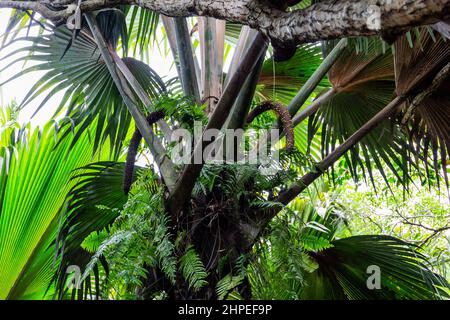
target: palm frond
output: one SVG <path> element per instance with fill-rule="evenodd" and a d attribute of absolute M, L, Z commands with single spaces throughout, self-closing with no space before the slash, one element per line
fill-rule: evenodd
<path fill-rule="evenodd" d="M 134 57 L 138 52 L 141 57 L 145 57 L 148 53 L 153 44 L 157 42 L 157 34 L 159 23 L 159 13 L 136 6 L 127 6 L 124 11 L 126 15 L 128 28 L 128 43 Z"/>
<path fill-rule="evenodd" d="M 25 74 L 35 71 L 42 71 L 46 72 L 29 91 L 20 105 L 22 108 L 39 96 L 44 94 L 44 98 L 37 108 L 35 115 L 57 92 L 64 92 L 63 97 L 54 111 L 54 117 L 59 116 L 64 110 L 67 116 L 60 122 L 76 126 L 76 137 L 82 134 L 98 116 L 98 124 L 94 137 L 95 150 L 102 145 L 109 139 L 110 144 L 114 149 L 116 158 L 120 152 L 123 140 L 128 133 L 132 118 L 124 104 L 120 95 L 97 48 L 95 41 L 87 30 L 83 29 L 67 52 L 63 54 L 72 38 L 72 33 L 65 27 L 55 28 L 54 33 L 35 38 L 19 38 L 14 41 L 32 41 L 32 45 L 19 49 L 17 53 L 33 52 L 31 58 L 27 55 L 17 58 L 15 62 L 31 60 L 38 63 L 30 67 L 26 68 L 7 81 L 11 81 Z M 123 58 L 124 62 L 150 96 L 154 98 L 166 89 L 160 77 L 149 67 L 143 63 L 132 58 Z M 67 133 L 73 128 L 67 128 Z M 115 42 L 118 40 L 112 36 Z"/>
<path fill-rule="evenodd" d="M 436 177 L 439 185 L 439 171 L 442 170 L 446 185 L 450 186 L 447 173 L 448 160 L 450 156 L 450 97 L 449 93 L 450 81 L 448 74 L 446 79 L 416 106 L 413 103 L 413 99 L 408 99 L 402 106 L 400 116 L 410 139 L 414 143 L 417 154 L 421 154 L 421 158 L 424 162 L 429 182 L 432 175 L 429 170 L 429 161 L 433 163 L 432 166 L 436 173 Z M 433 37 L 427 28 L 423 28 L 409 38 L 405 36 L 399 39 L 395 45 L 395 59 L 397 94 L 407 94 L 411 92 L 420 92 L 426 90 L 432 79 L 428 78 L 428 82 L 417 82 L 418 75 L 433 69 L 435 75 L 450 61 L 450 42 L 440 37 Z"/>
<path fill-rule="evenodd" d="M 257 99 L 262 100 L 273 100 L 288 105 L 289 103 L 297 93 L 299 89 L 311 76 L 320 65 L 322 61 L 322 56 L 320 47 L 314 44 L 306 44 L 299 47 L 293 57 L 287 61 L 281 62 L 275 62 L 270 58 L 264 62 L 260 77 L 258 83 L 258 87 L 256 95 Z M 330 84 L 325 78 L 318 87 L 317 92 Z"/>
<path fill-rule="evenodd" d="M 51 278 L 56 269 L 54 261 L 54 251 L 50 249 L 51 245 L 55 240 L 59 219 L 59 209 L 65 201 L 65 197 L 71 186 L 69 179 L 72 170 L 89 162 L 92 158 L 92 145 L 87 132 L 80 136 L 76 143 L 72 145 L 72 139 L 67 138 L 58 143 L 60 137 L 54 124 L 49 122 L 42 130 L 36 129 L 31 131 L 29 127 L 23 133 L 15 146 L 15 154 L 6 162 L 0 150 L 0 158 L 1 188 L 0 197 L 0 263 L 2 267 L 0 271 L 0 299 L 28 299 L 33 298 L 42 299 L 47 291 L 51 293 L 53 289 L 50 285 Z"/>
<path fill-rule="evenodd" d="M 86 245 L 85 240 L 95 234 L 99 234 L 104 230 L 108 230 L 119 215 L 129 197 L 121 191 L 124 171 L 124 162 L 96 162 L 74 170 L 71 179 L 74 184 L 67 196 L 67 203 L 62 209 L 64 214 L 57 238 L 56 248 L 60 257 L 60 264 L 56 280 L 58 293 L 61 297 L 66 290 L 64 286 L 67 278 L 66 269 L 71 265 L 86 266 L 90 259 L 92 254 L 85 253 Z M 136 171 L 142 174 L 143 170 L 135 167 Z M 96 252 L 95 248 L 91 248 L 90 253 Z"/>
<path fill-rule="evenodd" d="M 15 9 L 12 9 L 8 22 L 6 26 L 6 30 L 0 30 L 0 48 L 2 47 L 10 41 L 13 41 L 21 32 L 25 32 L 27 36 L 33 27 L 39 27 L 39 32 L 40 34 L 47 29 L 45 25 L 45 19 L 41 17 L 39 19 L 34 12 L 27 11 L 23 11 Z"/>
<path fill-rule="evenodd" d="M 391 51 L 380 53 L 375 46 L 367 53 L 356 53 L 350 48 L 338 60 L 330 71 L 329 76 L 335 93 L 309 120 L 309 142 L 313 141 L 314 135 L 320 132 L 322 157 L 327 155 L 341 143 L 347 139 L 390 102 L 394 96 L 395 89 L 393 59 Z M 411 150 L 407 145 L 408 140 L 398 126 L 392 124 L 387 120 L 384 124 L 371 131 L 360 143 L 344 156 L 349 170 L 356 181 L 361 174 L 373 180 L 372 169 L 378 169 L 389 185 L 385 172 L 386 165 L 402 184 L 407 186 L 409 179 L 409 164 L 413 162 L 410 154 Z M 333 179 L 335 177 L 332 170 Z"/>
<path fill-rule="evenodd" d="M 447 282 L 429 269 L 426 258 L 408 244 L 396 238 L 380 235 L 356 236 L 338 240 L 332 242 L 333 247 L 314 253 L 309 254 L 319 267 L 313 272 L 304 276 L 309 285 L 304 288 L 301 295 L 302 299 L 368 299 L 372 300 L 387 299 L 410 299 L 414 300 L 425 299 L 442 299 L 448 297 L 443 288 L 450 287 Z M 380 289 L 373 288 L 367 284 L 370 280 L 372 269 L 380 271 Z"/>

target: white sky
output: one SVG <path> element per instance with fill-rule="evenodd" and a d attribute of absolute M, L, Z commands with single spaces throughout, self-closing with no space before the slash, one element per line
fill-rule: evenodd
<path fill-rule="evenodd" d="M 45 73 L 41 72 L 33 72 L 12 81 L 0 87 L 0 107 L 5 106 L 15 99 L 17 103 L 21 102 L 27 93 L 38 79 Z M 37 114 L 36 116 L 31 119 L 32 115 L 46 94 L 43 94 L 26 106 L 20 113 L 20 119 L 21 123 L 30 121 L 33 126 L 37 125 L 41 125 L 48 121 L 52 116 L 58 103 L 62 97 L 62 93 L 52 98 Z M 157 51 L 151 55 L 152 59 L 148 64 L 162 77 L 166 76 L 173 77 L 176 73 L 172 65 L 172 59 L 163 59 L 163 56 Z M 28 62 L 24 67 L 24 63 L 17 63 L 0 74 L 0 83 L 8 79 L 25 67 L 33 65 Z M 0 9 L 0 35 L 4 34 L 10 13 L 10 9 Z M 26 45 L 26 42 L 21 42 L 0 50 L 0 58 L 2 58 L 14 50 Z M 8 63 L 15 59 L 14 57 L 4 60 L 0 60 L 0 70 L 4 68 Z M 37 28 L 31 30 L 31 34 L 36 34 Z M 15 55 L 16 59 L 19 56 Z"/>

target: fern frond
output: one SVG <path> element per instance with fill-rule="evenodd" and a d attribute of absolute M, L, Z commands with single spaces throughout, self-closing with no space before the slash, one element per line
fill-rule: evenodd
<path fill-rule="evenodd" d="M 180 268 L 184 279 L 188 282 L 189 286 L 192 290 L 197 291 L 207 284 L 206 278 L 208 274 L 201 260 L 193 246 L 189 246 L 186 250 L 185 254 L 179 260 L 180 264 Z"/>

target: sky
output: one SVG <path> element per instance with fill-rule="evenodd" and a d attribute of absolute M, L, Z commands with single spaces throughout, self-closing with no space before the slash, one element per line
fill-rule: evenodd
<path fill-rule="evenodd" d="M 7 105 L 14 100 L 18 103 L 22 102 L 27 93 L 36 82 L 45 72 L 33 72 L 12 81 L 0 87 L 0 107 Z M 41 110 L 32 118 L 33 113 L 44 97 L 44 94 L 25 106 L 20 113 L 19 121 L 25 123 L 29 121 L 34 126 L 41 126 L 49 120 L 50 120 L 58 103 L 64 94 L 61 93 L 51 98 Z M 175 71 L 172 65 L 172 59 L 164 59 L 158 51 L 151 55 L 152 58 L 149 64 L 161 77 L 167 76 L 171 77 L 175 75 Z M 19 72 L 25 67 L 29 67 L 33 64 L 29 62 L 25 65 L 22 63 L 18 63 L 10 67 L 4 71 L 0 72 L 0 84 Z M 11 11 L 8 9 L 0 9 L 0 35 L 4 34 Z M 26 45 L 28 42 L 19 42 L 0 50 L 0 60 L 9 53 Z M 10 62 L 14 60 L 14 56 L 0 61 L 0 70 L 6 67 Z M 32 28 L 31 35 L 37 35 L 38 28 Z"/>
<path fill-rule="evenodd" d="M 0 87 L 0 106 L 2 107 L 9 104 L 14 100 L 19 103 L 22 101 L 26 94 L 33 84 L 43 73 L 35 73 L 33 74 L 27 75 L 4 85 Z M 3 59 L 7 54 L 25 45 L 25 43 L 19 43 L 0 49 L 0 70 L 6 67 L 8 63 L 12 61 L 14 58 Z M 5 70 L 0 73 L 0 83 L 1 83 L 13 76 L 22 69 L 23 64 L 16 64 Z M 10 9 L 0 9 L 0 35 L 4 34 L 10 13 Z M 31 115 L 36 107 L 36 103 L 34 103 L 22 111 L 20 118 L 21 122 L 26 122 L 26 119 L 31 117 Z M 48 117 L 43 114 L 33 120 L 33 124 L 42 124 Z M 35 34 L 36 30 L 31 30 L 32 34 Z"/>

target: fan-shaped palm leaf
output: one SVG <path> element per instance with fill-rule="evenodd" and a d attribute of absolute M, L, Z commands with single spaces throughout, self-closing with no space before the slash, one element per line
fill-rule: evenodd
<path fill-rule="evenodd" d="M 57 276 L 57 289 L 60 296 L 65 292 L 66 288 L 64 287 L 67 276 L 66 271 L 70 265 L 77 265 L 83 268 L 90 260 L 91 254 L 85 252 L 81 245 L 86 238 L 93 232 L 99 232 L 111 225 L 118 215 L 118 210 L 122 208 L 128 198 L 122 191 L 122 185 L 124 170 L 124 164 L 115 162 L 101 162 L 97 163 L 93 163 L 75 170 L 71 178 L 74 184 L 67 196 L 67 204 L 63 209 L 62 225 L 58 233 L 57 246 L 61 260 Z"/>
<path fill-rule="evenodd" d="M 39 63 L 22 70 L 8 82 L 31 71 L 47 71 L 31 89 L 21 104 L 22 107 L 40 95 L 46 93 L 36 112 L 43 107 L 52 96 L 59 92 L 64 92 L 64 96 L 55 111 L 55 116 L 67 108 L 66 114 L 77 127 L 77 137 L 98 117 L 98 124 L 95 135 L 94 143 L 96 148 L 101 145 L 109 138 L 111 145 L 115 147 L 116 155 L 120 152 L 123 140 L 127 133 L 132 119 L 111 77 L 94 40 L 88 31 L 83 29 L 67 51 L 67 47 L 72 37 L 72 32 L 65 27 L 55 28 L 54 33 L 36 38 L 18 38 L 17 40 L 33 41 L 32 45 L 20 49 L 15 53 L 32 51 L 34 55 L 19 57 L 15 62 L 30 60 Z M 163 82 L 152 69 L 140 61 L 130 58 L 123 58 L 124 62 L 152 99 L 166 89 Z M 117 34 L 111 31 L 111 42 L 117 42 Z M 104 26 L 108 26 L 106 19 L 100 19 Z"/>
<path fill-rule="evenodd" d="M 288 105 L 300 88 L 311 76 L 320 65 L 322 61 L 322 52 L 320 46 L 313 44 L 305 44 L 298 48 L 295 55 L 289 60 L 282 62 L 275 62 L 271 59 L 265 60 L 258 83 L 258 87 L 256 95 L 261 100 L 273 100 Z M 317 88 L 317 92 L 330 84 L 325 78 Z"/>
<path fill-rule="evenodd" d="M 422 159 L 424 159 L 428 178 L 430 178 L 428 159 L 432 159 L 434 170 L 438 173 L 441 166 L 447 187 L 449 183 L 446 168 L 450 153 L 450 79 L 447 73 L 447 80 L 443 80 L 419 105 L 415 106 L 410 99 L 403 103 L 401 116 L 411 139 L 416 145 L 417 153 L 422 155 Z M 434 74 L 440 71 L 450 61 L 450 42 L 438 36 L 434 37 L 428 29 L 422 28 L 419 32 L 408 37 L 404 36 L 395 43 L 395 61 L 397 89 L 397 95 L 405 95 L 411 92 L 419 92 L 427 89 L 427 83 L 417 81 L 419 75 L 432 70 Z M 439 175 L 436 176 L 439 184 Z"/>
<path fill-rule="evenodd" d="M 316 133 L 321 131 L 322 155 L 326 157 L 340 143 L 346 140 L 358 129 L 388 104 L 393 99 L 395 86 L 394 77 L 393 58 L 390 50 L 382 54 L 374 43 L 370 42 L 371 48 L 366 52 L 356 53 L 351 47 L 339 58 L 330 71 L 329 76 L 335 94 L 310 118 L 309 127 L 310 142 Z M 372 179 L 372 171 L 373 167 L 377 168 L 387 180 L 383 163 L 387 165 L 400 181 L 406 184 L 409 176 L 406 165 L 410 160 L 408 147 L 405 148 L 405 139 L 398 126 L 391 125 L 388 120 L 375 129 L 345 156 L 346 162 L 350 171 L 354 178 L 358 180 L 359 168 Z"/>
<path fill-rule="evenodd" d="M 43 298 L 55 270 L 54 257 L 54 251 L 49 248 L 55 237 L 58 226 L 59 217 L 58 213 L 70 188 L 69 178 L 72 170 L 89 162 L 92 158 L 92 146 L 89 136 L 86 132 L 80 136 L 75 144 L 68 138 L 63 140 L 58 144 L 58 136 L 54 125 L 50 123 L 41 132 L 38 128 L 32 132 L 24 132 L 19 142 L 14 146 L 16 150 L 14 155 L 9 158 L 9 162 L 4 161 L 3 155 L 0 151 L 0 172 L 1 176 L 0 211 L 0 299 L 14 299 Z"/>
<path fill-rule="evenodd" d="M 85 239 L 91 239 L 101 232 L 108 229 L 118 216 L 120 211 L 128 200 L 128 196 L 123 191 L 123 178 L 125 166 L 123 162 L 99 162 L 89 164 L 74 171 L 71 180 L 74 184 L 67 196 L 67 205 L 63 208 L 64 214 L 58 236 L 57 246 L 61 260 L 57 276 L 57 291 L 61 298 L 66 291 L 65 283 L 67 278 L 66 270 L 71 265 L 76 265 L 83 269 L 91 259 L 92 254 L 85 251 Z M 158 187 L 157 182 L 153 180 L 146 186 L 153 194 Z M 142 167 L 134 167 L 137 172 L 144 172 Z M 90 279 L 83 285 L 90 287 Z M 109 269 L 103 261 L 104 269 Z M 100 285 L 97 278 L 96 286 Z"/>

